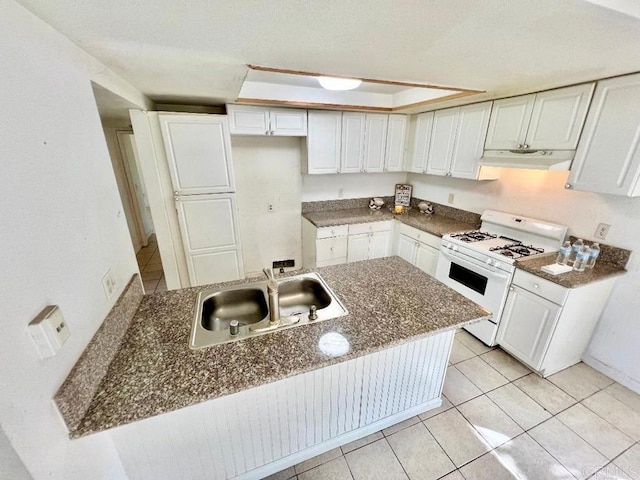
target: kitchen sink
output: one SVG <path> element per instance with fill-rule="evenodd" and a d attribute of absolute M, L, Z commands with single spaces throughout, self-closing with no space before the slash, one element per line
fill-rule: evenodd
<path fill-rule="evenodd" d="M 281 316 L 288 316 L 302 314 L 308 314 L 310 309 L 311 305 L 315 305 L 318 310 L 324 309 L 331 304 L 332 299 L 323 286 L 318 280 L 311 278 L 292 279 L 279 283 L 279 298 L 280 312 Z"/>
<path fill-rule="evenodd" d="M 203 328 L 212 331 L 225 331 L 229 329 L 229 325 L 232 320 L 237 320 L 241 326 L 257 323 L 265 319 L 269 312 L 267 303 L 263 291 L 256 288 L 243 288 L 216 292 L 203 301 L 202 308 L 201 323 Z"/>
<path fill-rule="evenodd" d="M 349 314 L 346 309 L 319 274 L 315 273 L 307 273 L 278 280 L 278 304 L 282 321 L 275 324 L 270 322 L 267 281 L 261 281 L 218 289 L 211 289 L 200 292 L 197 298 L 196 312 L 192 326 L 189 346 L 194 349 L 240 340 L 284 329 L 339 317 Z M 236 336 L 231 334 L 230 323 L 235 320 L 239 323 Z M 317 318 L 310 321 L 309 316 L 312 306 L 316 307 Z"/>

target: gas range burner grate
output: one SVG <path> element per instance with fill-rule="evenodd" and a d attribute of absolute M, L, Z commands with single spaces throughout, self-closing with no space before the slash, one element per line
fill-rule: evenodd
<path fill-rule="evenodd" d="M 486 232 L 477 230 L 455 234 L 449 236 L 466 243 L 471 243 L 497 238 L 497 235 Z"/>
<path fill-rule="evenodd" d="M 516 241 L 518 243 L 514 243 L 496 247 L 489 248 L 490 251 L 495 252 L 504 256 L 515 259 L 528 256 L 537 254 L 544 253 L 544 249 L 542 248 L 535 247 L 532 245 L 528 246 Z"/>

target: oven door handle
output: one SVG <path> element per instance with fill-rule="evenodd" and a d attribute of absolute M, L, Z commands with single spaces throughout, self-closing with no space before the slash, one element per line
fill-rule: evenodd
<path fill-rule="evenodd" d="M 492 269 L 487 265 L 482 264 L 454 255 L 450 254 L 449 252 L 444 250 L 440 250 L 441 254 L 449 258 L 452 262 L 457 263 L 466 263 L 478 267 L 482 269 L 482 274 L 487 276 L 491 275 L 492 277 L 504 280 L 508 280 L 510 278 L 510 274 L 502 273 L 501 271 Z"/>

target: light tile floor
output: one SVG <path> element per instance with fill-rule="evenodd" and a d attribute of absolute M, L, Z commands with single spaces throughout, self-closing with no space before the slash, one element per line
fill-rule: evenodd
<path fill-rule="evenodd" d="M 141 274 L 145 292 L 148 294 L 167 290 L 164 274 L 155 234 L 153 234 L 149 239 L 147 246 L 140 249 L 136 256 Z"/>
<path fill-rule="evenodd" d="M 459 331 L 456 336 L 445 383 L 442 407 L 430 411 L 304 462 L 267 478 L 283 480 L 351 479 L 474 480 L 523 479 L 532 480 L 579 479 L 605 480 L 622 479 L 640 479 L 640 396 L 582 363 L 543 379 L 500 349 L 489 349 L 465 331 Z"/>

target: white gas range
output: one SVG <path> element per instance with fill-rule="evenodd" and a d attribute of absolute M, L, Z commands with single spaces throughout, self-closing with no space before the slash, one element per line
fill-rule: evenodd
<path fill-rule="evenodd" d="M 499 323 L 515 268 L 515 259 L 557 251 L 566 235 L 567 227 L 562 225 L 502 212 L 487 210 L 481 216 L 482 223 L 480 230 L 451 234 L 443 236 L 436 272 L 437 279 L 493 313 L 493 318 L 470 325 L 464 328 L 489 346 L 494 346 Z"/>

